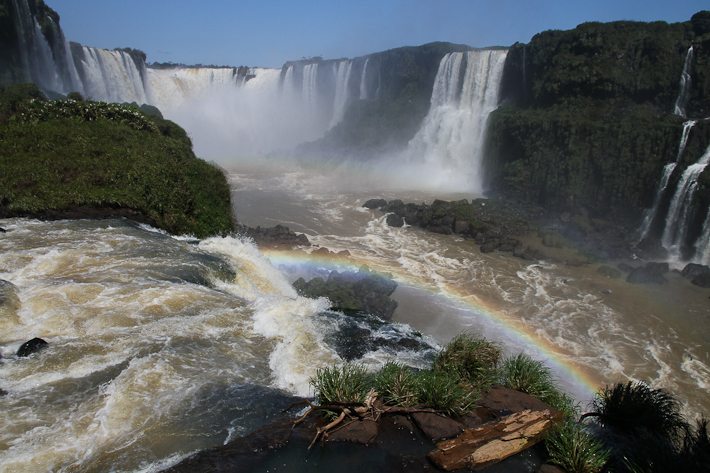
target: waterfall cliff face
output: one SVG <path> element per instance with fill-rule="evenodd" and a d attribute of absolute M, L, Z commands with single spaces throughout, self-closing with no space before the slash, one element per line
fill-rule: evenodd
<path fill-rule="evenodd" d="M 692 64 L 694 51 L 692 44 L 687 51 L 681 76 L 679 83 L 679 93 L 674 105 L 674 114 L 678 115 L 685 118 L 686 116 L 686 108 L 689 98 L 691 83 L 691 78 L 690 69 Z"/>
<path fill-rule="evenodd" d="M 17 46 L 23 78 L 35 83 L 45 90 L 61 93 L 67 93 L 73 91 L 82 91 L 82 86 L 72 60 L 69 46 L 57 22 L 58 18 L 50 9 L 42 15 L 44 29 L 40 24 L 37 16 L 33 13 L 27 0 L 12 0 L 10 4 L 13 11 L 14 21 L 17 37 Z"/>
<path fill-rule="evenodd" d="M 114 102 L 135 102 L 142 104 L 149 102 L 149 91 L 145 81 L 146 73 L 145 62 L 134 58 L 129 52 L 121 50 L 108 50 L 84 46 L 76 45 L 73 48 L 73 57 L 83 84 L 83 92 L 86 97 L 95 100 Z"/>
<path fill-rule="evenodd" d="M 442 59 L 437 73 L 432 94 L 430 109 L 419 131 L 409 144 L 407 153 L 413 161 L 424 161 L 446 171 L 451 176 L 443 176 L 444 179 L 464 179 L 464 187 L 469 191 L 482 193 L 483 187 L 481 172 L 482 153 L 488 116 L 498 106 L 499 90 L 507 50 L 473 50 L 475 51 L 449 53 Z"/>

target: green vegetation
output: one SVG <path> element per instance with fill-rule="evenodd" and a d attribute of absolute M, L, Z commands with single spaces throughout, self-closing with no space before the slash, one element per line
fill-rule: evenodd
<path fill-rule="evenodd" d="M 318 369 L 315 376 L 310 381 L 310 382 L 315 391 L 317 400 L 321 404 L 350 403 L 363 403 L 370 388 L 370 378 L 364 367 L 354 364 L 346 364 L 339 367 L 335 366 Z"/>
<path fill-rule="evenodd" d="M 379 394 L 383 402 L 388 405 L 396 405 L 406 407 L 414 406 L 419 400 L 418 392 L 419 392 L 418 378 L 410 369 L 400 364 L 393 362 L 387 362 L 376 374 L 374 380 L 374 387 Z"/>
<path fill-rule="evenodd" d="M 497 378 L 497 368 L 501 353 L 500 348 L 495 344 L 483 338 L 476 338 L 468 334 L 461 334 L 453 339 L 438 356 L 434 363 L 434 370 L 452 373 L 471 385 L 480 389 L 487 389 Z"/>
<path fill-rule="evenodd" d="M 144 114 L 135 106 L 69 100 L 48 102 L 34 86 L 18 84 L 0 90 L 0 216 L 34 216 L 41 217 L 84 216 L 97 217 L 123 215 L 150 223 L 173 233 L 186 233 L 201 237 L 231 231 L 233 225 L 229 188 L 221 169 L 194 157 L 189 139 L 183 130 L 172 122 Z"/>
<path fill-rule="evenodd" d="M 456 373 L 449 371 L 440 371 L 435 369 L 418 373 L 417 379 L 418 391 L 418 403 L 422 406 L 431 408 L 450 415 L 460 415 L 470 411 L 475 407 L 475 401 L 481 396 L 476 387 L 459 378 Z"/>
<path fill-rule="evenodd" d="M 514 44 L 508 52 L 501 90 L 502 107 L 490 115 L 485 166 L 488 185 L 497 191 L 527 203 L 531 202 L 553 210 L 577 212 L 635 226 L 642 210 L 651 207 L 664 164 L 675 161 L 683 119 L 672 114 L 679 89 L 679 80 L 689 45 L 695 45 L 690 94 L 686 109 L 689 117 L 704 117 L 710 115 L 710 34 L 706 26 L 710 12 L 699 12 L 689 22 L 670 24 L 662 22 L 645 23 L 639 22 L 586 23 L 567 31 L 547 31 L 534 36 L 528 44 Z M 700 121 L 691 134 L 682 165 L 698 159 L 708 144 L 710 126 Z M 696 194 L 696 208 L 706 208 L 710 198 L 710 186 L 702 186 Z M 692 232 L 703 223 L 694 222 Z M 710 171 L 705 171 L 705 182 L 710 178 Z"/>
<path fill-rule="evenodd" d="M 559 466 L 569 473 L 599 473 L 609 459 L 609 452 L 604 448 L 603 444 L 573 421 L 567 420 L 554 430 L 545 440 L 545 445 L 549 456 L 548 462 Z"/>

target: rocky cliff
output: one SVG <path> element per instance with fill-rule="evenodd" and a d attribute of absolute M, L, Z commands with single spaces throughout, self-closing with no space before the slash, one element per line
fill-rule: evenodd
<path fill-rule="evenodd" d="M 636 226 L 654 201 L 665 164 L 679 160 L 667 188 L 674 189 L 686 168 L 700 158 L 710 142 L 710 122 L 699 120 L 691 131 L 685 151 L 678 156 L 683 124 L 688 118 L 702 119 L 710 115 L 710 12 L 699 12 L 688 22 L 675 24 L 630 22 L 585 23 L 570 31 L 547 31 L 534 36 L 528 44 L 514 44 L 508 53 L 501 90 L 501 107 L 490 116 L 486 158 L 486 181 L 491 191 L 537 203 L 548 208 L 577 212 L 586 210 L 593 214 Z M 707 168 L 699 179 L 691 208 L 693 224 L 688 233 L 688 241 L 698 237 L 710 199 L 709 172 Z M 688 72 L 687 93 L 682 93 L 681 75 Z M 660 207 L 667 207 L 672 195 L 664 195 Z M 656 224 L 656 234 L 663 229 L 660 216 Z"/>

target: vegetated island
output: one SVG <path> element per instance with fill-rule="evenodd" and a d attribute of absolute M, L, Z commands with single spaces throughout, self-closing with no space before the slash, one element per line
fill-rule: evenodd
<path fill-rule="evenodd" d="M 34 84 L 20 84 L 0 88 L 0 218 L 14 217 L 59 218 L 94 218 L 125 217 L 152 225 L 174 234 L 190 234 L 200 238 L 233 231 L 235 222 L 231 206 L 229 186 L 222 169 L 195 157 L 191 142 L 185 131 L 173 122 L 163 119 L 158 110 L 153 107 L 85 101 L 77 94 L 70 94 L 67 99 L 48 100 Z"/>

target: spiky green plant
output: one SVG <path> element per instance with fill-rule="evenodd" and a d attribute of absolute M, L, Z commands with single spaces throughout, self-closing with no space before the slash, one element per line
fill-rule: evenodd
<path fill-rule="evenodd" d="M 500 376 L 501 384 L 511 389 L 526 393 L 541 399 L 548 398 L 554 395 L 557 391 L 550 370 L 542 362 L 535 360 L 524 354 L 519 354 L 505 359 L 502 364 L 500 371 Z"/>
<path fill-rule="evenodd" d="M 568 473 L 597 473 L 601 471 L 609 457 L 609 453 L 600 442 L 583 429 L 581 425 L 570 421 L 566 421 L 552 431 L 545 440 L 545 444 L 549 457 L 548 461 L 561 467 Z"/>
<path fill-rule="evenodd" d="M 483 338 L 476 338 L 469 334 L 464 333 L 454 338 L 437 357 L 434 363 L 434 369 L 438 371 L 447 371 L 455 373 L 462 379 L 478 389 L 485 390 L 497 379 L 497 366 L 501 355 L 501 351 L 498 345 Z"/>
<path fill-rule="evenodd" d="M 374 381 L 376 391 L 379 393 L 381 400 L 386 404 L 408 407 L 417 404 L 417 380 L 411 369 L 395 362 L 387 362 L 375 376 Z"/>
<path fill-rule="evenodd" d="M 607 386 L 598 393 L 593 401 L 593 411 L 583 415 L 582 419 L 593 416 L 602 426 L 612 428 L 621 433 L 626 434 L 641 430 L 660 437 L 664 437 L 672 441 L 679 438 L 682 433 L 687 430 L 688 426 L 680 412 L 680 407 L 677 400 L 662 389 L 653 389 L 644 383 L 636 382 L 629 382 L 625 384 L 619 383 L 612 386 Z"/>
<path fill-rule="evenodd" d="M 341 366 L 333 366 L 320 369 L 317 370 L 315 376 L 310 379 L 310 384 L 314 388 L 316 399 L 321 405 L 325 404 L 340 403 L 363 403 L 370 388 L 369 377 L 367 372 L 362 365 L 354 364 L 345 364 Z"/>
<path fill-rule="evenodd" d="M 446 371 L 430 370 L 418 373 L 416 377 L 417 381 L 418 393 L 417 398 L 420 405 L 432 408 L 451 415 L 458 415 L 463 414 L 472 410 L 478 397 L 478 392 L 462 381 L 458 375 L 452 371 Z"/>

